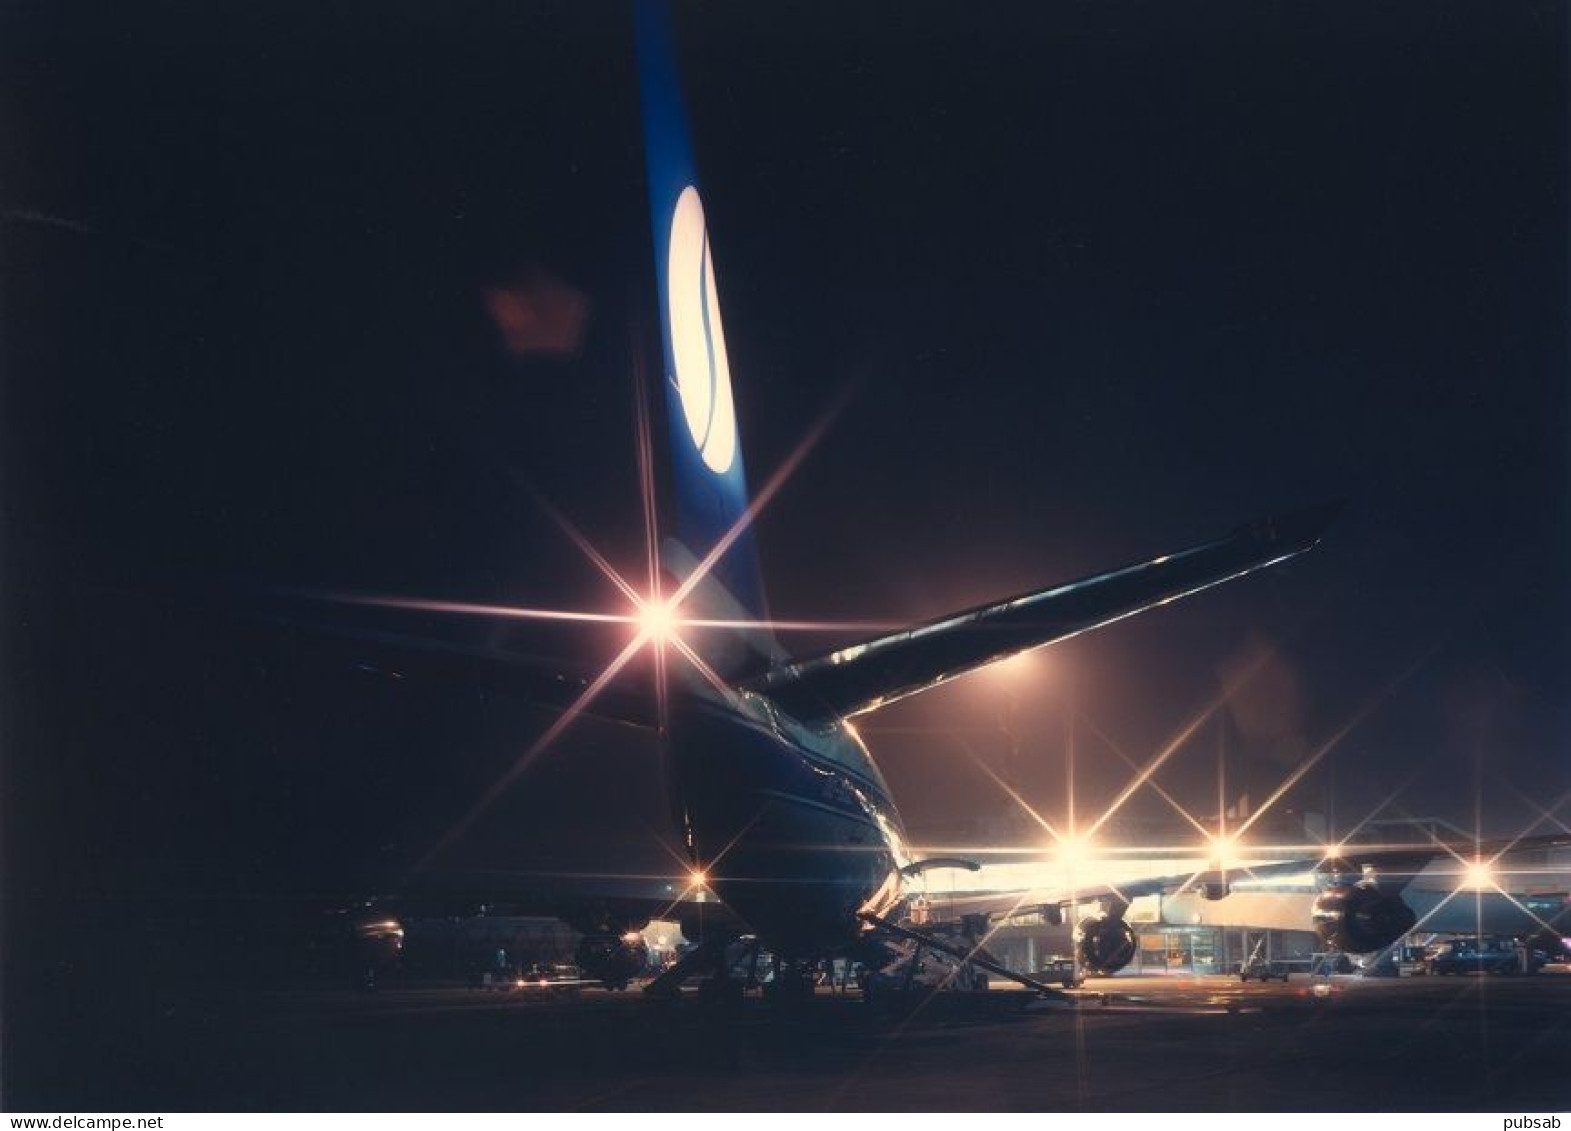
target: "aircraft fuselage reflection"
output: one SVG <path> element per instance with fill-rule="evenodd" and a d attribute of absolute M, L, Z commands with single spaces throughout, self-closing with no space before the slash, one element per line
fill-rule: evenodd
<path fill-rule="evenodd" d="M 670 771 L 672 791 L 694 861 L 718 896 L 780 954 L 809 957 L 846 949 L 862 928 L 859 911 L 887 912 L 900 898 L 900 869 L 908 863 L 899 816 L 880 771 L 853 728 L 843 720 L 812 728 L 797 722 L 762 694 L 741 692 L 728 704 L 710 689 L 690 689 L 674 701 L 670 725 Z"/>

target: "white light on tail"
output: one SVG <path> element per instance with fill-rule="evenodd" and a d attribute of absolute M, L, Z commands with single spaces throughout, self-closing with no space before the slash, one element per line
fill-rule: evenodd
<path fill-rule="evenodd" d="M 736 455 L 737 437 L 728 362 L 703 207 L 696 189 L 690 185 L 681 192 L 672 214 L 667 263 L 668 321 L 677 387 L 690 434 L 706 466 L 719 475 L 729 470 Z"/>

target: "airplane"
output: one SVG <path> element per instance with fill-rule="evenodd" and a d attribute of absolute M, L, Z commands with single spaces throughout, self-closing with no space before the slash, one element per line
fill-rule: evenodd
<path fill-rule="evenodd" d="M 622 658 L 647 649 L 655 655 L 657 724 L 664 772 L 693 880 L 686 899 L 570 881 L 539 892 L 533 906 L 551 910 L 585 933 L 577 960 L 586 973 L 616 985 L 642 964 L 645 946 L 635 931 L 663 909 L 699 947 L 655 985 L 667 991 L 697 973 L 725 982 L 727 945 L 745 935 L 782 962 L 778 992 L 811 992 L 810 972 L 823 957 L 864 954 L 880 940 L 914 937 L 899 921 L 911 878 L 954 861 L 915 859 L 889 788 L 853 719 L 991 663 L 1105 626 L 1293 558 L 1317 545 L 1337 508 L 1321 506 L 1243 524 L 1216 539 L 1082 579 L 1036 589 L 812 655 L 792 655 L 772 628 L 749 524 L 757 504 L 749 495 L 711 244 L 663 0 L 635 0 L 634 17 L 662 356 L 660 389 L 667 425 L 665 467 L 675 526 L 660 543 L 650 589 L 628 592 L 632 637 Z M 359 638 L 428 663 L 456 663 L 467 678 L 494 679 L 580 713 L 648 725 L 650 688 L 630 688 L 619 663 L 599 675 L 547 667 L 500 649 L 457 648 L 390 631 L 367 630 Z M 1325 930 L 1355 952 L 1386 946 L 1413 925 L 1405 904 L 1365 881 L 1362 868 L 1339 865 L 1314 914 Z M 1161 877 L 1131 889 L 1070 892 L 1047 910 L 1103 897 L 1104 913 L 1081 924 L 1079 946 L 1087 968 L 1111 973 L 1132 957 L 1135 937 L 1122 915 L 1133 892 L 1174 887 L 1187 877 Z M 424 612 L 505 616 L 506 610 L 425 603 Z M 1224 870 L 1209 879 L 1208 893 L 1226 895 L 1229 878 Z M 918 931 L 914 936 L 940 949 L 949 945 Z"/>
<path fill-rule="evenodd" d="M 990 911 L 1002 902 L 1010 913 L 1037 916 L 1051 927 L 1064 927 L 1066 915 L 1087 903 L 1097 906 L 1069 935 L 1079 970 L 1093 976 L 1112 976 L 1131 963 L 1137 946 L 1135 918 L 1147 931 L 1169 925 L 1313 931 L 1325 952 L 1354 956 L 1368 969 L 1404 940 L 1458 933 L 1554 938 L 1571 929 L 1571 900 L 1566 894 L 1571 836 L 1563 833 L 1482 842 L 1459 836 L 1450 845 L 1424 834 L 1321 847 L 1311 856 L 1308 845 L 1268 846 L 1251 850 L 1224 837 L 1190 849 L 1156 849 L 1147 854 L 1078 852 L 1074 870 L 1097 881 L 1074 889 L 1064 883 L 1062 862 L 1044 862 L 1041 853 L 995 849 L 946 890 L 921 893 L 925 911 L 952 919 Z"/>

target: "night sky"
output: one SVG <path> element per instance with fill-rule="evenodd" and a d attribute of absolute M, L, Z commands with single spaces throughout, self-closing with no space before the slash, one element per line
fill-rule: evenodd
<path fill-rule="evenodd" d="M 1285 566 L 1047 651 L 1007 678 L 982 673 L 869 717 L 864 728 L 916 838 L 1011 810 L 979 758 L 1057 821 L 1073 716 L 1080 812 L 1096 813 L 1130 774 L 1091 728 L 1142 761 L 1265 651 L 1272 658 L 1160 776 L 1197 815 L 1215 812 L 1219 747 L 1230 785 L 1258 799 L 1364 708 L 1377 705 L 1289 799 L 1348 826 L 1402 785 L 1389 809 L 1510 835 L 1571 789 L 1567 499 L 1567 28 L 1560 4 L 1097 3 L 1044 5 L 680 5 L 677 21 L 748 467 L 760 483 L 828 407 L 843 403 L 827 434 L 758 523 L 757 538 L 777 616 L 906 622 L 1180 548 L 1265 514 L 1342 498 L 1348 506 L 1320 549 Z M 630 353 L 652 347 L 653 286 L 628 15 L 620 5 L 487 3 L 450 16 L 429 5 L 9 5 L 0 12 L 0 182 L 4 352 L 5 861 L 13 885 L 91 899 L 178 893 L 322 893 L 397 875 L 477 798 L 551 717 L 506 695 L 368 674 L 312 632 L 242 616 L 253 593 L 275 586 L 604 609 L 615 597 L 533 502 L 540 492 L 628 571 L 641 555 Z M 501 870 L 610 866 L 669 834 L 647 743 L 589 724 L 540 761 L 477 835 L 471 853 Z M 577 348 L 550 353 L 508 347 L 495 300 L 547 280 L 588 314 Z M 518 648 L 609 658 L 615 642 L 512 629 L 494 639 Z M 1165 803 L 1142 793 L 1129 811 L 1161 817 Z M 805 652 L 847 639 L 792 639 Z"/>

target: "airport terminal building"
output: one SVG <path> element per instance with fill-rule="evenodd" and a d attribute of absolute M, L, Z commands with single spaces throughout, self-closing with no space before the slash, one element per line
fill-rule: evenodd
<path fill-rule="evenodd" d="M 1135 957 L 1121 973 L 1133 975 L 1189 975 L 1233 973 L 1259 946 L 1261 959 L 1308 967 L 1320 944 L 1311 930 L 1173 923 L 1156 920 L 1138 921 L 1132 909 L 1129 919 L 1139 941 Z M 997 930 L 988 943 L 989 949 L 1009 968 L 1024 971 L 1042 969 L 1054 957 L 1068 957 L 1073 953 L 1072 928 L 1067 924 L 1054 928 L 1035 913 L 1012 920 Z"/>

